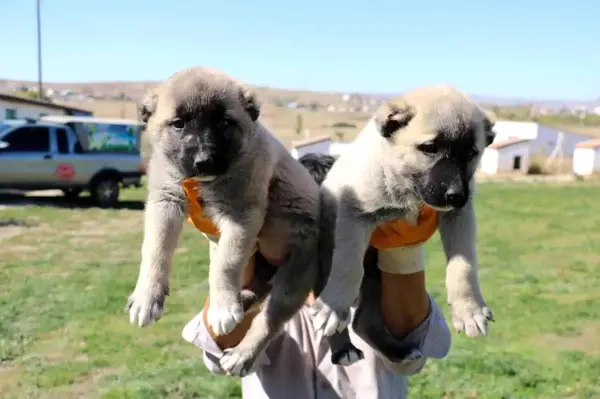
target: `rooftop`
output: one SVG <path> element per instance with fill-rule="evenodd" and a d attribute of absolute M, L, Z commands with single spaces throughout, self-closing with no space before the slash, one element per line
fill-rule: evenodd
<path fill-rule="evenodd" d="M 14 103 L 19 103 L 28 105 L 32 105 L 55 109 L 64 110 L 68 112 L 85 113 L 91 113 L 91 111 L 84 109 L 62 105 L 43 100 L 27 98 L 26 97 L 16 96 L 5 93 L 0 93 L 0 100 L 9 102 Z"/>

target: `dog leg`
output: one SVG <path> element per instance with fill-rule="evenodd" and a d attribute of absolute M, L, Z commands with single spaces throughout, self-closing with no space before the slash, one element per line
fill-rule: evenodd
<path fill-rule="evenodd" d="M 364 359 L 364 353 L 353 344 L 350 339 L 349 333 L 347 327 L 340 332 L 337 332 L 327 338 L 331 351 L 331 360 L 332 364 L 343 366 L 348 366 L 360 360 Z"/>
<path fill-rule="evenodd" d="M 315 329 L 323 331 L 324 336 L 330 336 L 337 332 L 341 332 L 349 324 L 350 308 L 359 295 L 364 272 L 363 267 L 363 258 L 367 249 L 372 229 L 352 213 L 341 206 L 338 212 L 334 236 L 334 247 L 331 268 L 325 287 L 311 308 L 311 313 L 314 318 Z M 326 262 L 326 258 L 321 261 Z"/>
<path fill-rule="evenodd" d="M 439 219 L 439 229 L 444 249 L 447 259 L 446 284 L 448 302 L 452 309 L 452 318 L 454 328 L 472 337 L 487 334 L 488 326 L 488 321 L 493 320 L 493 314 L 486 304 L 481 294 L 477 270 L 476 241 L 476 219 L 472 197 L 463 208 L 441 213 Z"/>
<path fill-rule="evenodd" d="M 161 198 L 154 199 L 151 192 L 145 208 L 144 235 L 141 254 L 141 263 L 138 280 L 134 292 L 130 295 L 126 309 L 130 315 L 130 322 L 140 327 L 144 327 L 157 320 L 163 315 L 165 296 L 169 294 L 169 287 L 173 256 L 182 228 L 184 217 L 184 211 L 183 206 L 175 201 L 166 200 Z"/>
<path fill-rule="evenodd" d="M 243 339 L 236 347 L 226 350 L 220 361 L 221 367 L 229 374 L 242 377 L 254 371 L 255 363 L 261 353 L 282 328 L 285 323 L 302 307 L 310 291 L 314 287 L 318 266 L 317 245 L 318 235 L 315 233 L 315 237 L 309 238 L 295 251 L 293 251 L 288 262 L 277 269 L 273 278 L 271 292 L 263 305 L 259 314 L 254 318 L 250 327 Z"/>
<path fill-rule="evenodd" d="M 242 219 L 250 222 L 246 224 L 240 224 L 222 217 L 219 221 L 219 226 L 221 233 L 218 243 L 211 251 L 211 260 L 209 270 L 209 293 L 211 302 L 207 316 L 208 323 L 217 335 L 229 334 L 244 317 L 244 312 L 240 294 L 243 270 L 249 261 L 256 248 L 257 235 L 261 225 L 262 215 L 254 214 Z"/>

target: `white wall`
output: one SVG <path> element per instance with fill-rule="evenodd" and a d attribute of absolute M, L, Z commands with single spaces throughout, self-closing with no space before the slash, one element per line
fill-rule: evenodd
<path fill-rule="evenodd" d="M 521 156 L 521 160 L 520 171 L 524 173 L 528 171 L 530 158 L 530 151 L 529 142 L 521 142 L 498 149 L 498 163 L 497 172 L 512 172 L 514 159 L 517 156 Z"/>
<path fill-rule="evenodd" d="M 587 175 L 591 175 L 592 173 L 600 171 L 600 148 L 576 148 L 573 155 L 573 171 L 575 174 L 584 176 Z"/>
<path fill-rule="evenodd" d="M 6 109 L 16 109 L 16 118 L 38 118 L 40 114 L 53 115 L 64 115 L 66 114 L 64 110 L 41 106 L 29 104 L 15 103 L 0 100 L 0 120 L 5 119 L 6 113 Z"/>
<path fill-rule="evenodd" d="M 498 157 L 499 155 L 497 149 L 490 149 L 488 148 L 484 150 L 481 158 L 479 167 L 483 173 L 488 174 L 493 174 L 497 173 L 498 161 Z"/>
<path fill-rule="evenodd" d="M 330 149 L 332 142 L 331 140 L 326 140 L 318 142 L 297 147 L 293 147 L 291 151 L 292 156 L 297 159 L 304 155 L 308 153 L 317 153 L 330 154 Z"/>
<path fill-rule="evenodd" d="M 513 138 L 532 140 L 536 138 L 538 130 L 538 125 L 534 122 L 503 121 L 498 121 L 494 126 L 494 132 L 497 134 L 493 142 L 498 143 Z"/>

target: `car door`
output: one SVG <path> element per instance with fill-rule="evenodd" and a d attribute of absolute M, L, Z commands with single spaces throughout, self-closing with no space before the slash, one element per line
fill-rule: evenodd
<path fill-rule="evenodd" d="M 50 142 L 50 131 L 48 127 L 31 125 L 25 125 L 17 128 L 3 136 L 1 140 L 5 143 L 0 150 L 0 184 L 5 187 L 22 188 L 36 188 L 45 186 L 52 177 L 54 172 L 50 163 L 52 158 Z"/>
<path fill-rule="evenodd" d="M 63 127 L 56 127 L 53 129 L 54 137 L 53 142 L 56 143 L 56 148 L 53 149 L 53 156 L 52 160 L 58 186 L 62 188 L 76 187 L 84 185 L 90 179 L 85 170 L 85 166 L 82 162 L 86 156 L 77 149 L 77 138 L 75 134 Z"/>

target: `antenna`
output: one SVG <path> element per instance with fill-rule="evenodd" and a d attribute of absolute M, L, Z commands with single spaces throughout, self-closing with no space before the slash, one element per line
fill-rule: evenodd
<path fill-rule="evenodd" d="M 563 148 L 564 134 L 562 131 L 558 133 L 556 144 L 553 150 L 550 155 L 547 159 L 545 165 L 545 170 L 550 170 L 551 165 L 558 161 L 559 172 L 562 172 L 563 161 L 564 153 Z"/>

